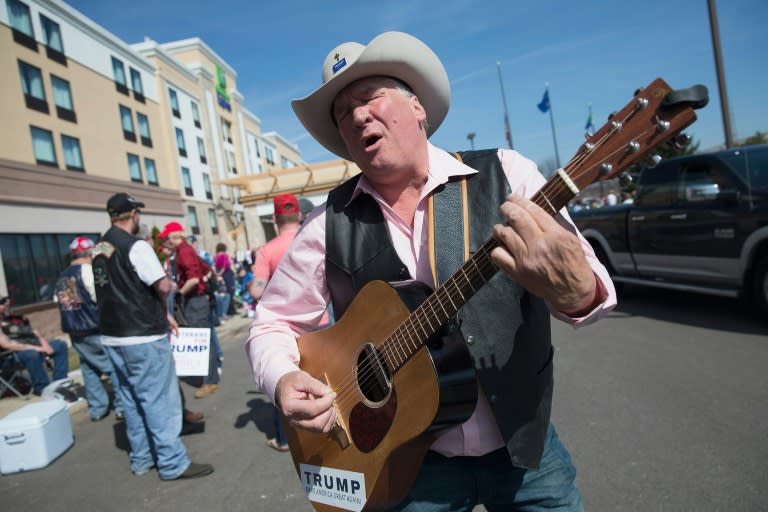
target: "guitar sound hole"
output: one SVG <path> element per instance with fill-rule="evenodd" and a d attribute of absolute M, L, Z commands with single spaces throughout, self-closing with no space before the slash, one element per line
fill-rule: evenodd
<path fill-rule="evenodd" d="M 376 347 L 367 342 L 364 346 L 358 357 L 357 364 L 357 379 L 358 385 L 363 395 L 371 402 L 379 402 L 385 399 L 389 394 L 391 387 L 391 377 L 383 357 Z"/>

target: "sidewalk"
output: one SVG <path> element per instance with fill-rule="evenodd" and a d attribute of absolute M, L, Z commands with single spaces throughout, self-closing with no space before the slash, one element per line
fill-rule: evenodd
<path fill-rule="evenodd" d="M 229 318 L 226 322 L 215 329 L 220 339 L 224 338 L 228 339 L 232 337 L 235 333 L 242 334 L 244 342 L 247 335 L 247 330 L 250 320 L 238 314 Z M 0 398 L 0 420 L 9 414 L 29 404 L 38 402 L 44 399 L 31 393 L 27 399 L 23 399 L 16 396 Z M 84 400 L 79 400 L 68 405 L 70 414 L 74 419 L 77 414 L 87 410 L 87 402 Z M 68 377 L 81 384 L 82 384 L 82 378 L 79 369 L 69 373 Z"/>

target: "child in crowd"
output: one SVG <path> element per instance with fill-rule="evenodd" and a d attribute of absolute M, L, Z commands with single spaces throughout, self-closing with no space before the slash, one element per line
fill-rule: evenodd
<path fill-rule="evenodd" d="M 253 280 L 253 274 L 249 265 L 242 265 L 238 272 L 239 287 L 241 300 L 245 313 L 248 318 L 252 318 L 254 314 L 256 302 L 251 295 L 248 290 L 250 282 Z"/>

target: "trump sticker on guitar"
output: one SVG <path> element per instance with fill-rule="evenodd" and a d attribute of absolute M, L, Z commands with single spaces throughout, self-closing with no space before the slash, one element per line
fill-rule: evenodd
<path fill-rule="evenodd" d="M 363 473 L 335 469 L 305 464 L 300 464 L 300 471 L 301 481 L 308 499 L 313 502 L 327 504 L 342 509 L 354 511 L 361 511 L 366 502 L 365 478 Z"/>

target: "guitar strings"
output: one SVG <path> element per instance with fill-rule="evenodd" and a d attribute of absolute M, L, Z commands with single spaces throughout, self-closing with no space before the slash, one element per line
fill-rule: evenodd
<path fill-rule="evenodd" d="M 450 302 L 450 309 L 455 313 L 459 308 L 453 298 L 462 305 L 466 302 L 465 293 L 471 296 L 477 291 L 472 284 L 471 276 L 480 276 L 485 282 L 496 273 L 497 269 L 490 259 L 490 251 L 498 245 L 494 239 L 490 239 L 477 249 L 474 255 L 450 278 L 412 312 L 375 350 L 385 361 L 391 381 L 399 368 L 408 361 L 441 326 L 451 316 L 445 308 Z M 376 376 L 377 369 L 372 362 L 365 361 L 359 365 L 356 380 L 353 374 L 347 376 L 336 386 L 337 402 L 345 404 L 351 398 L 358 403 L 358 387 L 365 389 Z M 563 167 L 569 176 L 580 177 L 582 173 L 593 170 L 598 163 L 584 170 L 578 170 L 583 163 L 596 150 L 602 147 L 612 136 L 620 131 L 619 127 L 613 126 L 595 142 L 590 150 L 584 144 L 581 151 Z M 540 196 L 549 203 L 548 197 L 555 196 L 564 189 L 570 193 L 561 180 L 552 178 L 533 197 Z M 620 122 L 621 126 L 641 109 L 635 105 Z M 462 291 L 461 285 L 456 281 L 460 275 L 471 289 Z M 624 150 L 624 147 L 619 147 L 608 154 L 607 160 Z M 437 327 L 432 325 L 427 308 L 430 310 L 432 319 L 437 323 Z M 436 309 L 433 302 L 437 302 L 442 313 Z M 417 329 L 422 331 L 422 336 L 418 337 Z M 649 131 L 641 131 L 639 135 L 645 135 Z M 422 323 L 423 318 L 428 328 Z"/>
<path fill-rule="evenodd" d="M 421 347 L 421 343 L 413 342 L 412 336 L 407 336 L 408 330 L 400 327 L 377 348 L 388 362 L 393 374 L 407 361 L 415 350 Z M 436 332 L 428 317 L 423 314 L 424 306 L 429 306 L 433 317 L 440 326 L 444 322 L 439 320 L 440 316 L 433 306 L 433 301 L 427 300 L 402 324 L 406 327 L 410 324 L 414 328 L 414 319 L 418 321 L 419 326 L 426 339 L 431 334 L 425 328 L 420 319 L 425 318 L 431 333 Z M 364 364 L 358 373 L 359 381 L 365 383 L 369 383 L 374 371 L 370 364 Z M 550 181 L 537 194 L 547 196 L 563 186 L 554 181 Z M 451 286 L 439 287 L 436 294 L 446 296 L 455 312 L 457 309 L 452 297 Z M 589 156 L 589 152 L 583 151 L 568 163 L 564 168 L 577 167 Z M 595 142 L 595 147 L 601 147 L 605 141 L 619 130 L 615 127 L 606 132 L 599 141 Z M 350 394 L 346 391 L 355 391 L 347 384 L 343 384 L 338 400 L 343 400 Z M 443 318 L 447 319 L 450 315 L 445 310 L 444 301 L 438 299 L 438 303 L 443 311 Z M 466 301 L 460 287 L 454 282 L 454 292 L 458 292 L 462 302 Z M 406 351 L 403 347 L 403 343 L 413 344 L 413 352 Z M 634 108 L 622 122 L 624 122 L 636 112 L 638 108 Z M 397 355 L 399 361 L 396 366 L 393 356 Z M 477 261 L 473 258 L 470 262 L 476 265 Z M 459 273 L 466 273 L 462 266 Z M 616 150 L 610 155 L 614 155 L 620 150 Z M 471 280 L 467 280 L 469 284 L 471 287 Z"/>

